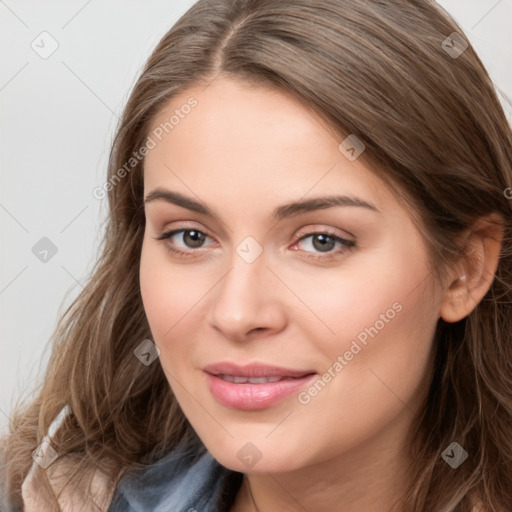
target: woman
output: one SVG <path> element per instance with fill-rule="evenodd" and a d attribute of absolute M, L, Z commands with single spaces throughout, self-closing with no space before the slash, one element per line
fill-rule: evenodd
<path fill-rule="evenodd" d="M 199 0 L 163 38 L 148 61 L 128 101 L 112 150 L 107 181 L 93 193 L 100 198 L 108 195 L 109 211 L 101 256 L 84 290 L 60 321 L 46 378 L 37 399 L 15 414 L 11 435 L 4 442 L 4 490 L 10 509 L 40 510 L 177 511 L 429 511 L 506 511 L 512 505 L 512 265 L 511 250 L 512 133 L 486 70 L 456 23 L 438 5 L 427 0 L 363 1 Z"/>

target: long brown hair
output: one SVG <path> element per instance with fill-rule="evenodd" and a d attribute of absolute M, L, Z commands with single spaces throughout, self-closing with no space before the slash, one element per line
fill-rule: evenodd
<path fill-rule="evenodd" d="M 480 217 L 495 212 L 504 218 L 504 234 L 499 264 L 487 295 L 465 319 L 451 324 L 439 319 L 435 336 L 435 365 L 428 396 L 413 426 L 413 488 L 404 490 L 403 511 L 470 512 L 476 499 L 495 512 L 512 504 L 512 201 L 512 133 L 490 77 L 470 44 L 458 55 L 453 32 L 465 39 L 462 29 L 441 7 L 431 0 L 201 0 L 192 6 L 161 40 L 147 62 L 129 98 L 113 142 L 107 175 L 108 210 L 100 254 L 82 292 L 64 313 L 52 337 L 53 350 L 46 375 L 36 398 L 18 409 L 12 417 L 11 432 L 3 441 L 5 464 L 2 477 L 13 497 L 19 499 L 20 487 L 32 463 L 31 454 L 47 432 L 50 423 L 66 403 L 73 411 L 52 442 L 59 455 L 73 456 L 78 463 L 69 484 L 80 478 L 85 467 L 101 468 L 115 479 L 134 465 L 149 464 L 170 451 L 182 438 L 193 435 L 192 428 L 182 413 L 159 364 L 143 365 L 134 355 L 134 349 L 151 334 L 141 300 L 138 271 L 145 221 L 143 205 L 143 159 L 134 156 L 148 141 L 150 124 L 169 99 L 194 84 L 209 83 L 221 74 L 254 84 L 278 87 L 321 115 L 341 133 L 356 135 L 367 147 L 360 158 L 400 193 L 417 217 L 439 276 L 464 253 L 460 236 Z M 455 471 L 441 459 L 442 451 L 456 440 L 471 456 Z"/>

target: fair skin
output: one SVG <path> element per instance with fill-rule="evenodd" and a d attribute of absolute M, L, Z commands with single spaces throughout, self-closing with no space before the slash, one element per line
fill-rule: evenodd
<path fill-rule="evenodd" d="M 365 512 L 390 511 L 407 481 L 407 442 L 410 423 L 426 391 L 432 363 L 432 338 L 439 317 L 451 323 L 467 316 L 487 291 L 496 268 L 500 243 L 489 241 L 489 226 L 484 222 L 470 239 L 480 263 L 474 272 L 463 260 L 443 287 L 436 282 L 428 265 L 425 242 L 407 212 L 378 177 L 364 165 L 361 158 L 351 161 L 337 148 L 342 140 L 321 118 L 284 93 L 218 77 L 209 87 L 195 86 L 173 98 L 154 120 L 153 128 L 164 122 L 193 95 L 199 103 L 146 155 L 144 173 L 144 196 L 157 187 L 179 193 L 207 205 L 216 215 L 208 216 L 158 198 L 145 204 L 146 226 L 140 262 L 140 282 L 144 307 L 160 356 L 159 360 L 183 412 L 209 451 L 223 465 L 246 475 L 231 512 L 323 511 Z M 220 404 L 208 388 L 204 365 L 229 360 L 242 365 L 256 361 L 297 369 L 312 369 L 319 379 L 348 350 L 359 334 L 374 325 L 378 331 L 344 366 L 307 404 L 299 402 L 297 392 L 280 402 L 259 410 L 243 410 Z M 371 203 L 378 211 L 356 206 L 335 206 L 274 220 L 271 211 L 285 203 L 335 194 L 349 195 Z M 237 247 L 250 235 L 263 251 L 250 264 L 237 253 Z M 250 441 L 262 457 L 251 467 L 236 453 Z M 334 238 L 323 251 L 317 237 L 326 231 L 356 244 L 349 250 Z M 165 231 L 186 229 L 165 240 L 155 240 Z M 186 251 L 183 257 L 168 251 L 169 246 Z M 376 322 L 389 310 L 387 321 Z M 465 282 L 457 279 L 463 273 L 469 277 Z M 196 230 L 204 234 L 198 243 Z"/>

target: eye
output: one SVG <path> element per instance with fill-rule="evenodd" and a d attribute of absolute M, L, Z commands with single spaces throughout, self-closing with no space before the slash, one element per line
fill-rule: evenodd
<path fill-rule="evenodd" d="M 342 254 L 353 249 L 356 245 L 355 242 L 348 240 L 328 231 L 314 231 L 303 235 L 295 243 L 292 247 L 292 250 L 306 240 L 311 238 L 310 242 L 304 245 L 315 251 L 319 251 L 315 254 L 309 254 L 305 257 L 316 259 L 328 259 Z M 197 249 L 201 249 L 206 239 L 212 239 L 205 233 L 197 229 L 178 229 L 162 233 L 154 239 L 158 241 L 172 241 L 173 237 L 181 238 L 184 248 L 176 247 L 175 242 L 169 243 L 165 243 L 165 246 L 170 252 L 183 257 L 191 256 Z M 339 247 L 333 251 L 337 243 Z M 307 249 L 302 252 L 311 253 Z"/>
<path fill-rule="evenodd" d="M 316 232 L 311 232 L 301 237 L 293 247 L 302 242 L 310 238 L 311 238 L 310 243 L 304 244 L 308 247 L 320 252 L 321 253 L 311 254 L 305 257 L 316 259 L 328 259 L 342 254 L 353 249 L 355 246 L 355 242 L 348 240 L 328 231 L 320 231 Z M 339 244 L 337 250 L 333 251 L 335 244 Z"/>
<path fill-rule="evenodd" d="M 186 256 L 191 253 L 195 249 L 201 248 L 201 246 L 205 239 L 210 237 L 200 230 L 194 229 L 179 229 L 162 233 L 155 239 L 159 241 L 172 240 L 177 234 L 182 234 L 181 238 L 184 243 L 189 244 L 189 250 L 184 250 L 176 247 L 170 243 L 165 244 L 166 248 L 171 252 L 180 255 Z"/>

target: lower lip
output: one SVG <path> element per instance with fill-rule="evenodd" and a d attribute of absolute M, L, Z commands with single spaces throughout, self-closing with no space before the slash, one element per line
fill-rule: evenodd
<path fill-rule="evenodd" d="M 295 392 L 299 391 L 303 387 L 317 375 L 312 374 L 299 378 L 294 378 L 286 379 L 272 383 L 253 384 L 249 383 L 238 384 L 226 381 L 216 376 L 210 374 L 206 374 L 210 391 L 217 401 L 226 406 L 237 409 L 248 410 L 257 410 L 269 407 L 283 400 Z"/>

